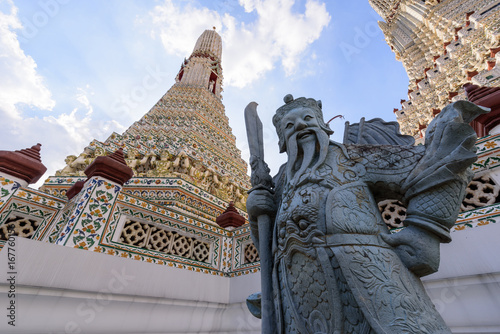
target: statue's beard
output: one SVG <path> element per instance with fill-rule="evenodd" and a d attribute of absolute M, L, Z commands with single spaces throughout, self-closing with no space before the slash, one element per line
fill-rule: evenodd
<path fill-rule="evenodd" d="M 292 135 L 287 142 L 287 152 L 288 156 L 287 171 L 287 179 L 291 186 L 295 186 L 304 173 L 310 168 L 307 174 L 314 175 L 318 167 L 324 163 L 328 152 L 329 142 L 328 134 L 320 128 L 311 128 L 307 130 L 312 131 L 315 138 L 315 140 L 308 140 L 301 144 L 298 143 L 297 137 L 298 133 Z"/>

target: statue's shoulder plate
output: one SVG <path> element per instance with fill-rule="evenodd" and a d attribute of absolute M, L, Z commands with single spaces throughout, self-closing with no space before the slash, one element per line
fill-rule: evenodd
<path fill-rule="evenodd" d="M 388 173 L 392 174 L 397 173 L 407 173 L 412 170 L 418 161 L 422 158 L 425 153 L 425 146 L 379 145 L 356 145 L 351 144 L 346 145 L 346 149 L 351 159 L 365 166 L 368 173 Z"/>

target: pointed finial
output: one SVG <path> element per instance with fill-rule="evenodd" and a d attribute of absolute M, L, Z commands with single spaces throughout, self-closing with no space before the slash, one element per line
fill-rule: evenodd
<path fill-rule="evenodd" d="M 207 29 L 201 34 L 196 43 L 191 56 L 196 55 L 204 55 L 208 54 L 220 60 L 221 59 L 222 45 L 222 41 L 220 35 L 213 29 L 211 30 Z"/>
<path fill-rule="evenodd" d="M 245 218 L 239 214 L 234 205 L 234 201 L 230 201 L 229 205 L 225 211 L 220 215 L 216 218 L 216 223 L 223 228 L 233 228 L 242 226 L 245 222 Z"/>
<path fill-rule="evenodd" d="M 129 167 L 127 165 L 124 159 L 123 150 L 120 148 L 108 156 L 100 156 L 95 159 L 84 171 L 86 175 L 90 178 L 96 176 L 100 176 L 118 184 L 122 185 L 130 179 L 133 175 L 133 170 Z"/>
<path fill-rule="evenodd" d="M 125 162 L 123 150 L 120 146 L 120 148 L 110 155 L 108 157 L 117 161 L 122 164 L 126 165 L 126 160 Z"/>
<path fill-rule="evenodd" d="M 40 151 L 41 144 L 37 144 L 30 148 L 14 151 L 0 151 L 0 171 L 6 174 L 20 179 L 26 182 L 26 185 L 37 182 L 47 169 L 41 162 Z"/>
<path fill-rule="evenodd" d="M 283 99 L 285 103 L 289 103 L 293 101 L 294 99 L 292 94 L 288 94 L 283 98 L 285 99 Z"/>
<path fill-rule="evenodd" d="M 33 146 L 30 148 L 19 150 L 16 151 L 37 161 L 40 161 L 41 163 L 40 149 L 41 151 L 41 145 L 39 142 L 38 144 Z"/>

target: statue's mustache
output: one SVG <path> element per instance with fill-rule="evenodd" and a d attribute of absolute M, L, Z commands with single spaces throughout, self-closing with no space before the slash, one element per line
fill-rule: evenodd
<path fill-rule="evenodd" d="M 300 139 L 310 134 L 315 134 L 314 127 L 313 129 L 309 128 L 302 130 L 294 134 L 295 138 L 295 140 Z"/>
<path fill-rule="evenodd" d="M 329 141 L 328 136 L 322 129 L 314 127 L 306 128 L 300 131 L 296 132 L 290 136 L 287 145 L 287 152 L 289 156 L 289 161 L 287 167 L 287 178 L 292 186 L 297 182 L 300 177 L 312 163 L 315 159 L 315 157 L 318 157 L 315 164 L 311 169 L 311 174 L 315 172 L 318 167 L 325 161 L 328 150 L 328 145 Z M 314 148 L 310 150 L 306 150 L 302 147 L 299 148 L 298 140 L 309 135 L 315 135 L 315 143 Z M 296 170 L 295 166 L 300 156 L 302 156 L 301 166 Z M 319 149 L 315 147 L 318 143 Z M 298 154 L 302 152 L 302 155 Z"/>

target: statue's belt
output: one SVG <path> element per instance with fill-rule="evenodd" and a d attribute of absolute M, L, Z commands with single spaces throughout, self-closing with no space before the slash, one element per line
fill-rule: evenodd
<path fill-rule="evenodd" d="M 331 234 L 333 235 L 319 236 L 315 237 L 314 242 L 307 245 L 307 248 L 311 247 L 314 248 L 336 247 L 355 246 L 361 247 L 366 246 L 372 246 L 389 249 L 394 249 L 389 245 L 383 241 L 380 235 L 356 234 Z M 277 260 L 281 259 L 289 254 L 290 249 L 281 251 L 276 248 L 274 252 L 275 259 Z"/>
<path fill-rule="evenodd" d="M 333 234 L 331 235 L 327 235 L 323 237 L 319 237 L 319 239 L 322 239 L 326 242 L 323 244 L 318 244 L 318 246 L 329 247 L 346 246 L 350 245 L 359 246 L 374 246 L 392 249 L 392 247 L 382 240 L 379 234 L 374 235 L 362 234 Z"/>

